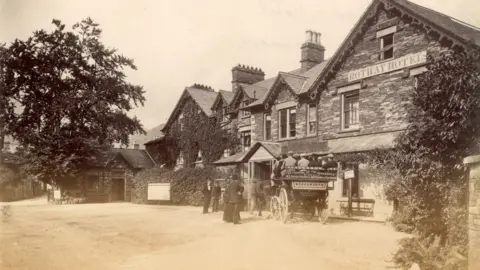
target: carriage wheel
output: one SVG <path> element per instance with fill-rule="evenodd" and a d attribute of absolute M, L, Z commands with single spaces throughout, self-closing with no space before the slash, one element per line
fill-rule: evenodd
<path fill-rule="evenodd" d="M 279 200 L 279 211 L 281 220 L 285 223 L 286 223 L 288 217 L 289 203 L 288 199 L 287 192 L 283 187 L 280 191 Z"/>
<path fill-rule="evenodd" d="M 270 198 L 270 210 L 271 216 L 275 219 L 279 219 L 279 201 L 278 197 L 274 196 Z"/>
<path fill-rule="evenodd" d="M 314 203 L 310 202 L 309 202 L 305 205 L 306 215 L 306 219 L 309 221 L 315 216 L 316 212 L 316 207 Z"/>

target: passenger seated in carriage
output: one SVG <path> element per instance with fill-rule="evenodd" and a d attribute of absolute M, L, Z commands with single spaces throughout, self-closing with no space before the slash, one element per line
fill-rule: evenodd
<path fill-rule="evenodd" d="M 300 167 L 304 168 L 309 167 L 309 165 L 310 161 L 304 157 L 306 156 L 305 154 L 301 154 L 300 156 L 301 158 L 298 162 L 298 167 Z"/>

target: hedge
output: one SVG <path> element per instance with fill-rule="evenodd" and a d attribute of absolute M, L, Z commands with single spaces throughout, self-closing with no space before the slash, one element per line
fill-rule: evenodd
<path fill-rule="evenodd" d="M 202 193 L 203 185 L 208 178 L 213 179 L 226 178 L 230 172 L 225 170 L 220 170 L 214 167 L 196 168 L 185 168 L 175 171 L 157 167 L 142 171 L 136 175 L 133 181 L 132 196 L 132 202 L 143 204 L 147 204 L 148 183 L 171 183 L 170 190 L 171 203 L 178 205 L 187 205 L 198 206 L 203 205 L 203 195 Z"/>

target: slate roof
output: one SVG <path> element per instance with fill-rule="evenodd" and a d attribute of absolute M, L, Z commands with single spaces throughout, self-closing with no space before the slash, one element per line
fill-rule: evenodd
<path fill-rule="evenodd" d="M 213 114 L 211 108 L 218 94 L 218 92 L 207 90 L 190 87 L 187 87 L 186 90 L 195 102 L 196 102 L 206 115 L 210 117 Z"/>
<path fill-rule="evenodd" d="M 231 156 L 222 158 L 217 161 L 216 161 L 212 163 L 219 166 L 226 165 L 231 165 L 235 164 L 242 163 L 245 156 L 247 152 L 240 152 Z"/>
<path fill-rule="evenodd" d="M 454 34 L 466 41 L 472 40 L 477 46 L 480 46 L 480 28 L 474 26 L 458 20 L 451 17 L 445 14 L 440 13 L 430 9 L 411 2 L 406 0 L 389 0 L 396 3 L 414 13 Z"/>
<path fill-rule="evenodd" d="M 102 151 L 95 155 L 89 165 L 93 167 L 106 167 L 110 161 L 114 159 L 120 154 L 132 168 L 137 169 L 144 169 L 153 167 L 155 164 L 146 151 L 142 149 L 128 149 L 112 148 L 105 151 Z"/>
<path fill-rule="evenodd" d="M 270 93 L 276 89 L 272 88 L 275 82 L 279 78 L 283 79 L 295 93 L 300 94 L 306 93 L 310 89 L 317 78 L 326 66 L 330 59 L 324 61 L 307 70 L 302 69 L 298 69 L 293 71 L 287 72 L 279 72 L 278 76 L 269 79 L 268 84 L 270 85 L 268 91 L 264 95 L 254 102 L 247 107 L 252 107 L 263 104 Z M 263 81 L 256 84 L 264 83 L 266 81 Z"/>
<path fill-rule="evenodd" d="M 162 130 L 165 125 L 163 123 L 153 128 L 146 131 L 147 135 L 137 135 L 131 136 L 130 141 L 131 144 L 136 143 L 140 145 L 141 146 L 146 144 L 152 141 L 153 140 L 161 140 L 164 136 L 164 134 Z"/>
<path fill-rule="evenodd" d="M 219 91 L 220 94 L 227 104 L 229 104 L 232 100 L 234 96 L 234 93 L 230 91 L 222 90 Z"/>

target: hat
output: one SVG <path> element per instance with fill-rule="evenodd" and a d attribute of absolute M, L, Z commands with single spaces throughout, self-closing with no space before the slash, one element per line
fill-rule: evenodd
<path fill-rule="evenodd" d="M 327 157 L 332 158 L 335 156 L 331 153 L 329 153 Z"/>
<path fill-rule="evenodd" d="M 293 155 L 293 151 L 288 151 L 288 155 Z"/>
<path fill-rule="evenodd" d="M 307 154 L 304 153 L 300 154 L 300 157 L 305 157 L 306 155 Z"/>

